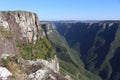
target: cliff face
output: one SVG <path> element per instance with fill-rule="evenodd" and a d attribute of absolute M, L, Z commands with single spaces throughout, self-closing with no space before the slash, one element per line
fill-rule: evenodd
<path fill-rule="evenodd" d="M 0 66 L 2 66 L 8 68 L 12 74 L 12 77 L 10 77 L 11 79 L 16 80 L 49 80 L 47 79 L 54 80 L 67 80 L 67 79 L 60 75 L 59 72 L 59 63 L 57 57 L 55 56 L 55 52 L 54 48 L 50 42 L 47 39 L 45 35 L 45 32 L 40 25 L 39 19 L 38 18 L 36 14 L 34 13 L 23 11 L 4 11 L 0 12 Z M 0 79 L 3 79 L 4 77 L 3 75 Z M 1 71 L 0 74 L 2 73 Z M 5 78 L 7 78 L 6 76 Z"/>
<path fill-rule="evenodd" d="M 36 14 L 34 13 L 23 11 L 10 11 L 6 12 L 0 12 L 0 24 L 1 28 L 5 30 L 10 31 L 12 35 L 16 37 L 17 39 L 23 41 L 27 41 L 25 42 L 29 41 L 29 42 L 37 40 L 38 35 L 40 36 L 42 35 L 42 31 L 40 26 L 38 25 L 40 24 L 38 18 Z"/>
<path fill-rule="evenodd" d="M 56 56 L 50 61 L 44 60 L 42 59 L 38 59 L 34 61 L 29 60 L 19 59 L 19 63 L 22 64 L 22 70 L 23 72 L 28 74 L 26 78 L 26 80 L 32 80 L 30 79 L 35 80 L 37 80 L 35 79 L 40 80 L 49 80 L 47 79 L 56 80 L 68 80 L 66 79 L 62 76 L 59 74 L 59 63 L 57 57 Z"/>
<path fill-rule="evenodd" d="M 110 21 L 92 22 L 68 22 L 70 21 L 66 22 L 62 21 L 64 22 L 54 22 L 56 26 L 57 31 L 63 36 L 64 36 L 70 46 L 75 50 L 79 52 L 78 54 L 80 55 L 79 57 L 81 58 L 85 65 L 85 68 L 90 71 L 102 77 L 103 80 L 119 80 L 120 78 L 120 70 L 117 68 L 120 67 L 119 62 L 118 53 L 120 53 L 119 51 L 120 43 L 119 44 L 120 38 L 119 36 L 120 32 L 120 21 Z"/>
<path fill-rule="evenodd" d="M 13 54 L 20 53 L 17 50 L 16 44 L 14 43 L 19 42 L 26 42 L 24 43 L 29 42 L 36 41 L 38 37 L 41 37 L 43 33 L 43 32 L 40 26 L 38 25 L 40 24 L 38 18 L 36 14 L 34 13 L 23 11 L 4 11 L 6 12 L 2 11 L 4 12 L 0 12 L 0 47 L 1 45 L 0 50 L 1 51 L 0 54 L 4 53 L 5 54 Z"/>
<path fill-rule="evenodd" d="M 53 29 L 54 25 L 52 23 L 48 22 L 46 22 L 42 21 L 41 23 L 40 21 L 40 26 L 44 29 L 46 37 L 48 38 L 48 35 L 53 32 Z"/>

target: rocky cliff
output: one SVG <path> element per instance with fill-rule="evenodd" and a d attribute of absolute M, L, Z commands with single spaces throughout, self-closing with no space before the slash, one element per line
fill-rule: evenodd
<path fill-rule="evenodd" d="M 36 41 L 38 37 L 41 37 L 43 33 L 42 29 L 41 28 L 40 26 L 39 28 L 39 23 L 40 25 L 37 15 L 34 13 L 32 13 L 24 11 L 9 11 L 5 12 L 4 11 L 0 12 L 0 47 L 1 45 L 0 49 L 1 53 L 0 51 L 0 55 L 3 54 L 5 55 L 6 53 L 7 55 L 19 53 L 17 50 L 16 44 L 14 44 L 18 41 L 27 42 Z"/>
<path fill-rule="evenodd" d="M 45 32 L 40 25 L 40 23 L 37 15 L 34 13 L 29 12 L 25 11 L 1 11 L 0 14 L 0 66 L 6 67 L 12 74 L 12 76 L 10 76 L 10 79 L 15 80 L 69 80 L 60 75 L 59 70 L 59 63 L 57 58 L 55 55 L 55 50 L 51 43 L 48 41 L 45 35 Z M 0 79 L 4 79 L 4 77 L 3 75 Z M 2 73 L 1 71 L 0 74 Z M 6 76 L 5 78 L 7 78 Z"/>

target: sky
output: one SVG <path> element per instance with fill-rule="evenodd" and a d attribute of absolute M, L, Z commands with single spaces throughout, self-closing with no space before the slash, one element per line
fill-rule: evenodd
<path fill-rule="evenodd" d="M 33 12 L 37 14 L 38 14 L 40 20 L 120 20 L 120 0 L 0 0 L 0 11 L 15 10 L 23 10 Z"/>

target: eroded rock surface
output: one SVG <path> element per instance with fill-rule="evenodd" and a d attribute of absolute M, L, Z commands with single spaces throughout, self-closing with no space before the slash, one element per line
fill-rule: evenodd
<path fill-rule="evenodd" d="M 16 44 L 18 41 L 25 42 L 29 42 L 36 41 L 39 36 L 40 38 L 43 34 L 43 32 L 40 26 L 38 25 L 40 24 L 38 18 L 36 14 L 34 13 L 23 11 L 3 11 L 1 12 L 0 13 L 0 55 L 5 54 L 13 54 L 20 53 L 17 50 Z"/>
<path fill-rule="evenodd" d="M 59 65 L 59 63 L 57 58 L 55 55 L 54 59 L 53 59 L 49 61 L 46 60 L 38 59 L 35 61 L 20 59 L 19 59 L 18 63 L 19 61 L 21 65 L 22 63 L 22 68 L 21 66 L 23 73 L 25 70 L 25 73 L 28 73 L 28 77 L 27 75 L 26 80 L 71 80 L 67 78 L 65 78 L 59 74 L 59 68 L 60 70 Z M 30 67 L 25 67 L 28 66 Z"/>

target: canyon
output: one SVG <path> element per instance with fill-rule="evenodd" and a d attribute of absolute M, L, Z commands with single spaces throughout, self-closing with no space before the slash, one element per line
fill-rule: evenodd
<path fill-rule="evenodd" d="M 120 80 L 120 58 L 119 60 L 120 54 L 119 56 L 120 50 L 120 21 L 110 21 L 112 20 L 106 21 L 78 21 L 74 20 L 62 21 L 40 21 L 36 13 L 34 13 L 26 11 L 22 11 L 18 10 L 19 11 L 1 11 L 0 14 L 0 67 L 1 71 L 0 74 L 3 72 L 2 68 L 3 69 L 6 70 L 6 76 L 0 75 L 0 77 L 0 79 L 5 80 L 3 79 L 10 80 Z M 7 73 L 8 73 L 10 74 L 8 76 Z"/>
<path fill-rule="evenodd" d="M 78 54 L 80 59 L 83 61 L 85 69 L 86 69 L 99 76 L 104 80 L 119 80 L 120 78 L 120 71 L 119 66 L 120 68 L 119 62 L 120 62 L 119 58 L 120 54 L 119 56 L 120 39 L 119 34 L 120 36 L 120 21 L 88 21 L 84 22 L 80 21 L 58 21 L 54 22 L 53 21 L 54 25 L 55 23 L 56 29 L 66 40 L 71 48 L 77 51 Z"/>

